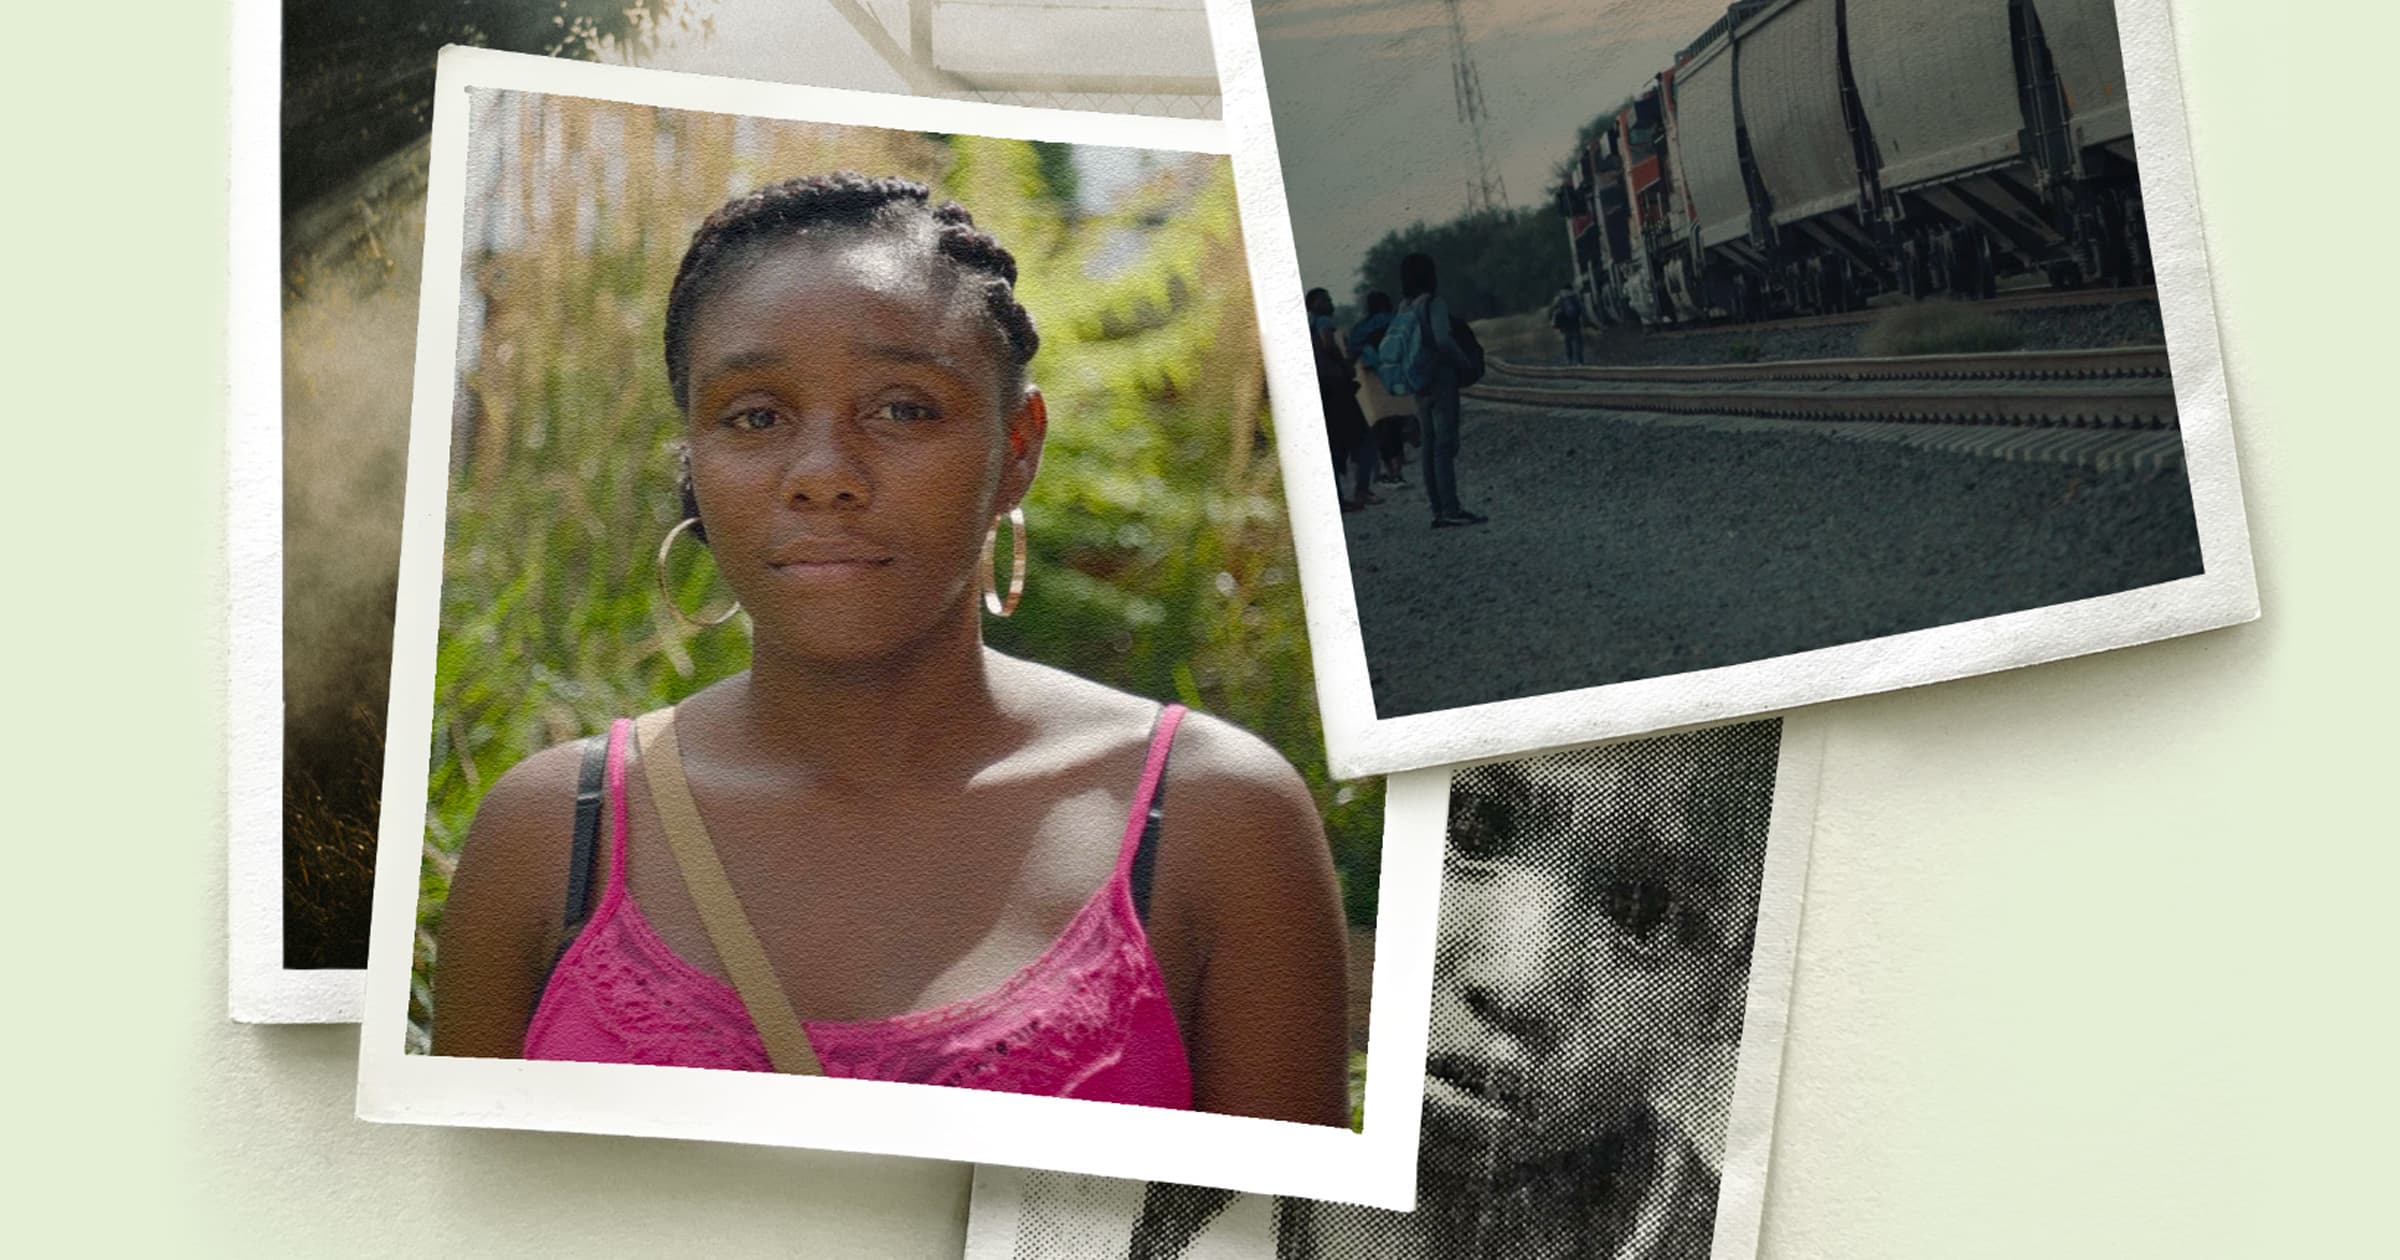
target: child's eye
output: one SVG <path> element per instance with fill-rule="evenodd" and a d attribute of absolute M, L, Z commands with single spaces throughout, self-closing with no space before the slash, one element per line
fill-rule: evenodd
<path fill-rule="evenodd" d="M 1598 889 L 1598 908 L 1624 944 L 1639 953 L 1664 956 L 1671 949 L 1697 945 L 1702 921 L 1695 908 L 1667 884 L 1650 878 L 1624 878 L 1607 883 Z"/>
<path fill-rule="evenodd" d="M 1451 802 L 1448 832 L 1448 848 L 1453 858 L 1468 861 L 1492 861 L 1506 856 L 1513 849 L 1517 830 L 1511 809 L 1501 801 L 1465 793 L 1455 793 Z"/>
<path fill-rule="evenodd" d="M 744 409 L 727 416 L 722 423 L 729 427 L 746 431 L 759 431 L 773 427 L 779 420 L 779 415 L 773 408 L 761 406 Z"/>
<path fill-rule="evenodd" d="M 876 417 L 904 424 L 919 423 L 937 419 L 939 414 L 934 408 L 912 401 L 894 400 L 882 403 L 875 410 Z"/>

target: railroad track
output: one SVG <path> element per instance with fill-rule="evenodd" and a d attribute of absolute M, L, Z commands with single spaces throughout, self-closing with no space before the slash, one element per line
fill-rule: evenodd
<path fill-rule="evenodd" d="M 1536 385 L 1489 381 L 1466 392 L 1477 399 L 1548 408 L 1826 422 L 1993 425 L 2022 428 L 2175 429 L 2178 412 L 2162 346 L 2126 350 L 1931 356 L 1913 360 L 1865 359 L 1652 368 L 1494 366 L 1502 374 L 1560 383 Z"/>
<path fill-rule="evenodd" d="M 2155 286 L 2062 290 L 2041 289 L 2003 293 L 1993 298 L 1958 304 L 1984 310 L 2053 309 L 2112 305 L 2158 299 Z M 1649 335 L 1667 337 L 1687 337 L 1715 333 L 1762 331 L 1826 327 L 1870 321 L 1894 307 L 1885 306 L 1856 311 L 1746 323 L 1721 323 L 1698 326 L 1651 329 Z"/>
<path fill-rule="evenodd" d="M 1494 359 L 1491 366 L 1498 373 L 1540 380 L 1652 383 L 1951 380 L 2049 380 L 2165 377 L 2169 371 L 2168 353 L 2164 345 L 2105 349 L 1771 361 L 1767 362 L 1645 366 L 1529 364 Z"/>

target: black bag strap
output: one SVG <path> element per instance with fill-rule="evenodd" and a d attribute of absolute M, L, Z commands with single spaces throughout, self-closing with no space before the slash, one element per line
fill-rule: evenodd
<path fill-rule="evenodd" d="M 593 869 L 597 862 L 608 736 L 601 733 L 581 740 L 582 752 L 575 800 L 573 832 L 565 915 L 566 938 L 570 941 L 592 912 Z"/>

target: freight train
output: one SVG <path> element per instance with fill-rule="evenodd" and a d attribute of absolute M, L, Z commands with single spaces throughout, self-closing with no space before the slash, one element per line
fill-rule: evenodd
<path fill-rule="evenodd" d="M 1858 309 L 1877 295 L 1989 297 L 2004 278 L 2030 275 L 2057 287 L 2146 284 L 2152 274 L 2114 0 L 1739 0 L 1581 147 L 1556 193 L 1586 307 L 1605 322 L 1656 325 L 1741 321 Z"/>

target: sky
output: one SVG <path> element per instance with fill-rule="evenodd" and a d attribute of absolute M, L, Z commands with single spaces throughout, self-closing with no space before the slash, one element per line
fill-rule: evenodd
<path fill-rule="evenodd" d="M 1464 211 L 1475 160 L 1455 108 L 1446 10 L 1440 0 L 1253 0 L 1303 282 L 1347 294 L 1361 256 L 1383 234 L 1416 221 L 1441 222 Z M 1726 0 L 1458 0 L 1487 108 L 1486 137 L 1512 205 L 1546 204 L 1552 169 L 1567 155 L 1579 128 L 1641 87 L 1726 9 Z"/>

